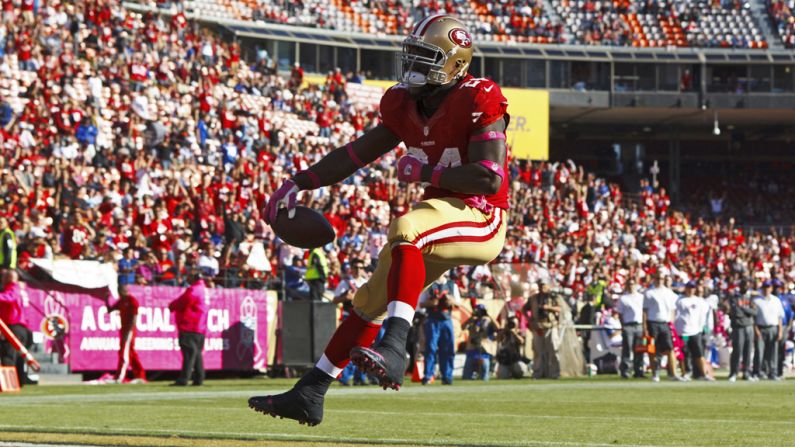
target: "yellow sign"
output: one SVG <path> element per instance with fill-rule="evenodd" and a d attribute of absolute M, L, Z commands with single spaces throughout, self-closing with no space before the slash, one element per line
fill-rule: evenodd
<path fill-rule="evenodd" d="M 397 83 L 396 81 L 374 80 L 365 80 L 364 84 L 366 85 L 377 86 L 382 88 L 385 90 L 393 86 Z"/>
<path fill-rule="evenodd" d="M 545 90 L 534 90 L 510 88 L 506 88 L 502 90 L 509 103 L 508 109 L 511 119 L 506 133 L 508 142 L 511 147 L 513 158 L 536 160 L 548 160 L 549 154 L 549 92 Z"/>

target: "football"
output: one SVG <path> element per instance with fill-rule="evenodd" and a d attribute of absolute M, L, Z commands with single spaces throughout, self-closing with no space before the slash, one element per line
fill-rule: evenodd
<path fill-rule="evenodd" d="M 302 206 L 295 206 L 295 216 L 291 219 L 288 218 L 286 209 L 279 210 L 275 221 L 272 225 L 273 230 L 280 239 L 293 246 L 307 249 L 319 247 L 334 241 L 336 235 L 334 229 L 323 215 L 313 209 Z"/>

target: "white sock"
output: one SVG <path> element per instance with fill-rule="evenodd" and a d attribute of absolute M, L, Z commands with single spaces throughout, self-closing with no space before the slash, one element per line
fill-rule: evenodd
<path fill-rule="evenodd" d="M 404 302 L 398 301 L 397 300 L 388 303 L 387 312 L 387 318 L 391 318 L 395 317 L 405 319 L 411 326 L 415 313 L 415 309 L 410 305 Z"/>
<path fill-rule="evenodd" d="M 336 366 L 329 360 L 324 353 L 315 366 L 333 378 L 335 378 L 342 372 L 342 368 Z"/>

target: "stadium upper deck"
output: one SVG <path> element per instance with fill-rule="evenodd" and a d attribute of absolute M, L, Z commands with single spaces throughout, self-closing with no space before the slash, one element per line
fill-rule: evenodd
<path fill-rule="evenodd" d="M 483 0 L 413 1 L 389 0 L 299 0 L 193 0 L 184 2 L 185 8 L 207 17 L 259 21 L 382 35 L 401 35 L 411 29 L 419 17 L 440 12 L 455 14 L 466 22 L 479 41 L 551 44 L 557 43 L 641 47 L 760 48 L 783 45 L 790 48 L 795 46 L 795 19 L 792 12 L 795 7 L 795 0 L 671 0 L 653 1 L 631 0 L 524 0 L 492 2 Z M 170 6 L 169 0 L 156 0 L 159 6 Z"/>

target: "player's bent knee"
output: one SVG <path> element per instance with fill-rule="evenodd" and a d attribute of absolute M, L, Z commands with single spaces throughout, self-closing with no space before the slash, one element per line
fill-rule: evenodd
<path fill-rule="evenodd" d="M 354 296 L 353 303 L 354 312 L 365 321 L 378 324 L 382 323 L 386 313 L 387 302 L 386 295 L 377 292 L 382 287 L 377 287 L 374 295 L 370 282 L 359 288 Z"/>
<path fill-rule="evenodd" d="M 418 233 L 417 227 L 409 215 L 404 215 L 393 220 L 390 226 L 388 234 L 388 241 L 391 247 L 402 244 L 402 243 L 409 244 L 417 237 Z"/>

